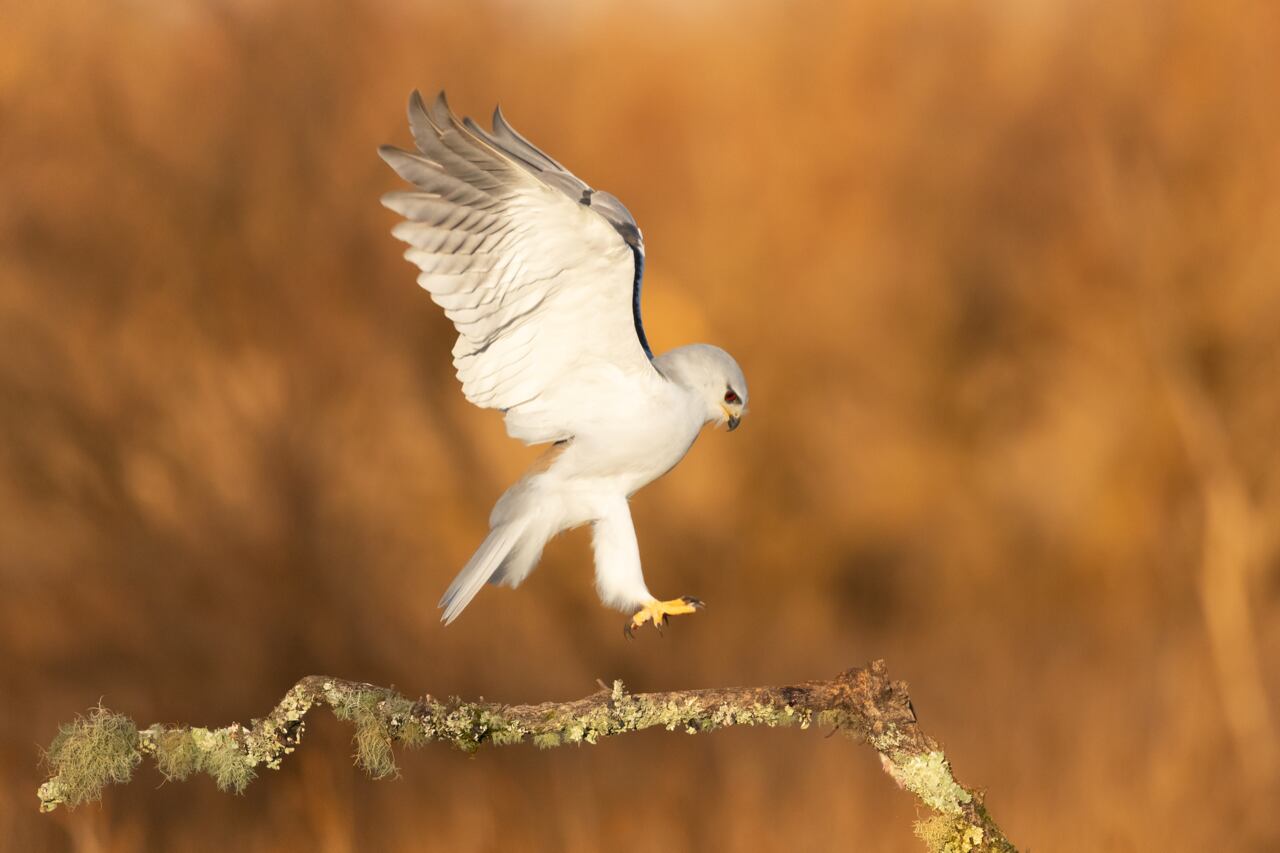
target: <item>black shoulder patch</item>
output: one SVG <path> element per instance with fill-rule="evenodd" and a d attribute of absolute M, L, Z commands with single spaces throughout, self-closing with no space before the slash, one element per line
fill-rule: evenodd
<path fill-rule="evenodd" d="M 633 254 L 634 272 L 632 300 L 632 308 L 634 329 L 645 354 L 652 361 L 654 356 L 643 327 L 641 311 L 641 294 L 644 269 L 644 253 L 639 244 L 628 241 Z"/>

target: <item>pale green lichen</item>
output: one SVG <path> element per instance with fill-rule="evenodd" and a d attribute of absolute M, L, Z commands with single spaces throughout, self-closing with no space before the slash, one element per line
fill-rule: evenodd
<path fill-rule="evenodd" d="M 518 744 L 524 740 L 525 734 L 517 730 L 495 730 L 490 733 L 489 738 L 492 743 L 497 746 L 502 746 Z"/>
<path fill-rule="evenodd" d="M 755 703 L 747 708 L 725 704 L 713 709 L 705 719 L 698 722 L 698 731 L 711 731 L 722 727 L 735 726 L 760 726 L 773 727 L 797 725 L 807 728 L 811 717 L 807 711 L 799 715 L 790 704 L 779 708 L 774 706 Z"/>
<path fill-rule="evenodd" d="M 391 737 L 383 721 L 378 716 L 371 714 L 359 714 L 354 718 L 355 728 L 354 741 L 357 762 L 372 778 L 377 779 L 398 775 L 398 767 L 394 759 Z"/>
<path fill-rule="evenodd" d="M 157 768 L 167 781 L 183 781 L 202 768 L 203 754 L 190 730 L 176 729 L 175 730 L 161 731 L 148 739 L 149 749 L 153 752 Z"/>
<path fill-rule="evenodd" d="M 44 756 L 46 762 L 53 772 L 51 779 L 40 787 L 41 811 L 49 811 L 61 804 L 73 806 L 100 799 L 102 788 L 108 783 L 126 783 L 141 760 L 138 730 L 131 720 L 99 706 L 68 724 L 62 726 Z"/>
<path fill-rule="evenodd" d="M 353 740 L 356 762 L 371 776 L 376 779 L 397 775 L 398 771 L 392 748 L 393 737 L 389 724 L 387 701 L 392 698 L 396 699 L 395 710 L 403 714 L 413 704 L 387 691 L 357 690 L 353 691 L 331 691 L 330 705 L 337 719 L 353 722 L 355 730 Z"/>
<path fill-rule="evenodd" d="M 907 740 L 906 736 L 895 726 L 891 724 L 883 726 L 879 731 L 872 731 L 867 734 L 867 741 L 879 752 L 886 755 L 890 755 L 900 748 Z"/>
<path fill-rule="evenodd" d="M 814 721 L 819 728 L 830 728 L 843 731 L 851 731 L 848 726 L 847 715 L 840 711 L 828 709 L 820 711 L 814 718 Z"/>
<path fill-rule="evenodd" d="M 415 718 L 410 717 L 402 721 L 396 732 L 397 740 L 406 747 L 413 749 L 420 747 L 430 741 L 431 739 L 421 722 Z"/>
<path fill-rule="evenodd" d="M 925 844 L 931 853 L 969 853 L 982 849 L 985 833 L 982 828 L 971 824 L 961 818 L 936 815 L 915 823 L 914 832 Z"/>
<path fill-rule="evenodd" d="M 557 733 L 551 732 L 541 733 L 533 735 L 533 743 L 540 749 L 548 749 L 560 746 L 562 742 L 560 737 Z"/>
<path fill-rule="evenodd" d="M 892 776 L 902 787 L 916 795 L 925 805 L 940 813 L 948 815 L 958 815 L 962 813 L 962 805 L 972 802 L 972 796 L 956 782 L 944 754 L 937 750 L 926 753 L 905 755 L 900 753 L 891 755 L 886 768 Z"/>
<path fill-rule="evenodd" d="M 200 753 L 199 769 L 212 777 L 220 790 L 240 794 L 256 776 L 253 759 L 245 753 L 240 741 L 247 730 L 237 726 L 219 729 L 193 728 L 189 730 L 191 738 Z"/>

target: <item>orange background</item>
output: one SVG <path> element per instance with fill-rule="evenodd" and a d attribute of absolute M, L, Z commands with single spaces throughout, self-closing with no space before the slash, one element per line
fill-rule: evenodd
<path fill-rule="evenodd" d="M 1277 6 L 1239 2 L 811 3 L 382 2 L 3 3 L 0 54 L 0 832 L 11 850 L 916 850 L 914 802 L 882 773 L 872 751 L 813 731 L 727 731 L 696 739 L 654 731 L 587 748 L 488 750 L 471 759 L 436 745 L 402 757 L 399 781 L 369 782 L 351 765 L 348 728 L 317 719 L 300 751 L 238 798 L 217 793 L 208 778 L 167 786 L 149 765 L 95 806 L 37 816 L 38 746 L 97 700 L 138 720 L 219 725 L 265 713 L 298 676 L 325 672 L 427 693 L 519 701 L 580 697 L 614 676 L 639 690 L 818 679 L 880 656 L 910 685 L 919 716 L 1015 841 L 1036 850 L 1276 850 L 1280 609 L 1280 131 Z M 488 507 L 536 453 L 505 438 L 500 418 L 463 402 L 448 362 L 453 330 L 415 284 L 377 199 L 397 181 L 374 154 L 378 143 L 408 144 L 402 109 L 410 89 L 445 86 L 457 110 L 484 118 L 498 98 L 515 126 L 593 185 L 623 198 L 644 229 L 649 253 L 644 309 L 655 350 L 704 339 L 733 351 L 751 380 L 752 412 L 739 432 L 705 434 L 683 464 L 633 501 L 651 589 L 705 598 L 708 610 L 629 644 L 593 592 L 586 535 L 567 534 L 520 591 L 487 590 L 448 631 L 436 622 L 435 600 L 484 534 Z"/>

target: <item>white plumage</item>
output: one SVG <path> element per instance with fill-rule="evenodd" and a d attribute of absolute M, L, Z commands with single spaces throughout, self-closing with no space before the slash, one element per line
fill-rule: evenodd
<path fill-rule="evenodd" d="M 554 443 L 548 453 L 498 501 L 490 518 L 490 534 L 442 597 L 443 621 L 452 622 L 487 582 L 517 586 L 536 565 L 546 541 L 563 530 L 591 522 L 599 593 L 607 604 L 636 612 L 628 628 L 694 609 L 696 599 L 657 600 L 646 589 L 627 501 L 634 492 L 675 466 L 707 422 L 737 425 L 745 408 L 748 390 L 740 368 L 725 351 L 701 343 L 652 357 L 638 312 L 644 243 L 633 218 L 615 197 L 592 189 L 518 134 L 496 110 L 491 133 L 453 115 L 442 92 L 429 108 L 415 91 L 409 102 L 409 119 L 418 154 L 384 145 L 380 155 L 415 189 L 384 195 L 383 204 L 405 217 L 392 232 L 410 246 L 404 255 L 421 270 L 418 280 L 458 329 L 453 359 L 466 398 L 477 406 L 504 410 L 508 434 L 529 444 Z"/>

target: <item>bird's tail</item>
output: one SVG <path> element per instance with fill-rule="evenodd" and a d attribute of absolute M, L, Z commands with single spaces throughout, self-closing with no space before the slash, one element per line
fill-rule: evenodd
<path fill-rule="evenodd" d="M 455 578 L 437 605 L 444 610 L 442 621 L 447 625 L 456 619 L 486 583 L 502 572 L 504 563 L 518 547 L 529 526 L 529 519 L 519 517 L 493 527 L 482 544 Z"/>

